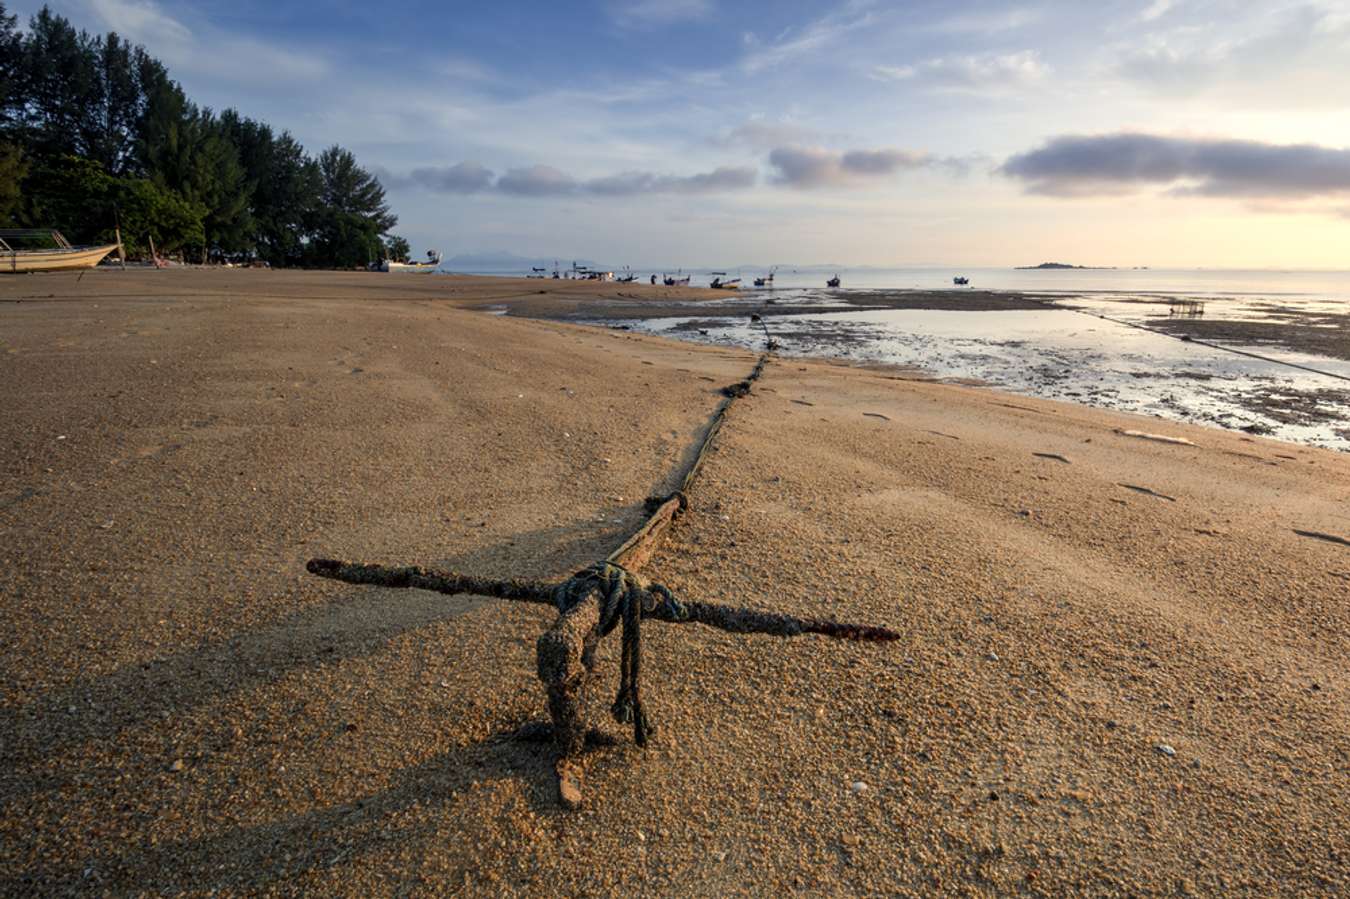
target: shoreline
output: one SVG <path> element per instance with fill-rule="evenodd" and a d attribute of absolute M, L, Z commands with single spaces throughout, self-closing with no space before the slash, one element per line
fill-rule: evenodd
<path fill-rule="evenodd" d="M 1343 859 L 1350 793 L 1326 779 L 1350 750 L 1344 647 L 1350 639 L 1350 559 L 1342 545 L 1306 534 L 1350 538 L 1350 461 L 1344 454 L 1076 405 L 790 357 L 778 357 L 724 423 L 691 502 L 650 564 L 652 578 L 693 599 L 891 626 L 905 638 L 884 652 L 804 637 L 784 643 L 687 627 L 644 626 L 644 695 L 661 730 L 645 751 L 602 715 L 618 677 L 617 637 L 602 642 L 594 722 L 621 742 L 587 754 L 586 808 L 575 816 L 557 810 L 549 749 L 507 739 L 521 724 L 546 718 L 533 644 L 553 616 L 518 604 L 332 584 L 303 572 L 316 555 L 446 567 L 498 577 L 558 577 L 607 552 L 644 517 L 643 497 L 662 491 L 751 353 L 559 322 L 482 314 L 494 285 L 432 287 L 359 276 L 193 272 L 0 283 L 0 305 L 0 375 L 6 379 L 0 506 L 0 623 L 12 637 L 0 651 L 0 884 L 5 892 L 109 891 L 622 893 L 1044 891 L 1332 892 L 1349 886 Z M 611 293 L 559 296 L 561 312 Z M 1192 446 L 1130 435 L 1133 429 L 1189 440 Z"/>
<path fill-rule="evenodd" d="M 507 301 L 492 312 L 634 330 L 714 345 L 760 346 L 760 332 L 772 323 L 783 352 L 799 357 L 885 365 L 928 374 L 931 378 L 1148 415 L 1166 421 L 1191 421 L 1215 427 L 1350 452 L 1350 366 L 1350 316 L 1261 304 L 1264 321 L 1178 317 L 1156 314 L 1132 320 L 1083 302 L 1083 297 L 995 291 L 860 290 L 856 291 L 757 291 L 709 300 L 640 302 L 629 292 L 561 309 L 544 300 Z M 1013 339 L 998 337 L 998 327 L 930 339 L 938 345 L 886 350 L 908 326 L 924 327 L 924 316 L 931 313 L 1075 313 L 1083 316 L 1087 331 L 1104 322 L 1178 342 L 1174 351 L 1152 345 L 1156 361 L 1120 359 L 1125 368 L 1103 389 L 1101 371 L 1114 365 L 1107 348 L 1120 336 L 1066 348 L 1048 330 L 1041 350 L 1033 333 Z M 1137 306 L 1166 308 L 1166 297 L 1147 300 L 1126 293 L 1115 299 Z M 980 357 L 1005 346 L 1023 347 L 984 362 Z M 902 313 L 911 313 L 890 327 L 879 323 Z M 1241 336 L 1239 346 L 1214 341 Z M 764 320 L 760 325 L 746 321 L 753 312 Z M 875 321 L 870 327 L 851 324 L 859 319 Z M 1193 359 L 1178 355 L 1182 346 Z"/>

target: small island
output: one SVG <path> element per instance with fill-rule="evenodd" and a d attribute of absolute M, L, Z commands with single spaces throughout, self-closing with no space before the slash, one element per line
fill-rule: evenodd
<path fill-rule="evenodd" d="M 1032 266 L 1018 266 L 1015 270 L 1110 270 L 1116 267 L 1086 266 L 1076 265 L 1054 262 L 1045 262 L 1038 265 Z"/>

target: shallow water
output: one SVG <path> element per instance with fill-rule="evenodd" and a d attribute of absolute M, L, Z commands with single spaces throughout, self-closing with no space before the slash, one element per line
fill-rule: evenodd
<path fill-rule="evenodd" d="M 1064 309 L 981 312 L 896 309 L 774 315 L 774 311 L 811 298 L 806 292 L 792 293 L 766 309 L 765 324 L 787 354 L 821 356 L 916 367 L 940 379 L 974 380 L 1014 392 L 1261 434 L 1300 443 L 1350 451 L 1350 384 L 1269 361 L 1241 356 Z M 746 318 L 679 317 L 624 322 L 643 331 L 688 339 L 760 348 L 765 332 Z M 1283 349 L 1278 357 L 1350 377 L 1350 363 Z M 1143 320 L 1159 310 L 1114 297 L 1087 305 L 1109 304 L 1112 317 Z"/>

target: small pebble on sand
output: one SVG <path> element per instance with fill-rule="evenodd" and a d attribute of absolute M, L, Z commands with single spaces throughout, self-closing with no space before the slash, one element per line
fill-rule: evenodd
<path fill-rule="evenodd" d="M 1172 757 L 1176 756 L 1176 750 L 1170 745 L 1166 743 L 1157 745 L 1157 751 L 1167 756 Z"/>

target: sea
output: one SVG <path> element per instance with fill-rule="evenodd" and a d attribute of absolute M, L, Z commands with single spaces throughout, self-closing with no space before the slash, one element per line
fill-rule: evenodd
<path fill-rule="evenodd" d="M 794 268 L 782 266 L 775 268 L 775 288 L 824 288 L 827 279 L 838 275 L 843 289 L 952 289 L 954 276 L 966 276 L 974 289 L 1056 293 L 1107 292 L 1198 296 L 1244 296 L 1293 297 L 1342 302 L 1341 311 L 1350 311 L 1350 271 L 1310 271 L 1259 269 L 1155 269 L 1149 268 L 1029 269 L 946 266 L 937 267 L 855 268 L 816 265 Z M 707 286 L 715 272 L 724 272 L 728 278 L 740 277 L 747 288 L 755 278 L 767 274 L 770 268 L 686 268 L 668 267 L 632 269 L 645 282 L 652 274 L 691 275 L 691 286 Z M 528 269 L 467 272 L 463 273 L 520 277 L 532 274 Z"/>

